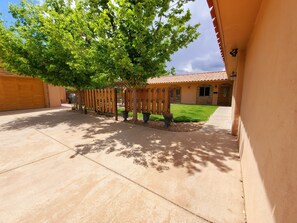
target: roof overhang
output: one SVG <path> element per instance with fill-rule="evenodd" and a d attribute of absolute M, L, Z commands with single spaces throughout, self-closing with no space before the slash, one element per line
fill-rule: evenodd
<path fill-rule="evenodd" d="M 223 58 L 228 76 L 234 71 L 236 72 L 238 59 L 238 54 L 234 57 L 229 53 L 234 49 L 238 49 L 238 53 L 246 50 L 250 36 L 252 32 L 262 0 L 207 0 L 208 4 L 210 8 L 210 13 L 212 17 L 214 26 L 222 56 Z"/>

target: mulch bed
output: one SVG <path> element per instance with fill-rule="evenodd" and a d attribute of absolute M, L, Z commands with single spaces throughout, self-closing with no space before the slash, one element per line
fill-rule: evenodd
<path fill-rule="evenodd" d="M 170 127 L 169 128 L 165 128 L 164 121 L 153 121 L 151 120 L 147 122 L 149 123 L 144 124 L 142 120 L 138 120 L 138 121 L 134 123 L 133 120 L 127 120 L 127 123 L 139 125 L 151 128 L 153 128 L 167 131 L 180 132 L 188 132 L 197 131 L 202 128 L 202 127 L 205 122 L 172 122 Z"/>
<path fill-rule="evenodd" d="M 197 131 L 202 128 L 202 126 L 206 123 L 204 122 L 172 122 L 170 127 L 168 128 L 165 127 L 164 121 L 155 121 L 149 120 L 148 123 L 144 124 L 142 120 L 138 120 L 135 124 L 131 118 L 127 120 L 126 123 L 140 125 L 146 127 L 153 128 L 166 131 L 179 132 L 190 132 Z M 88 111 L 88 114 L 91 115 L 95 116 L 99 116 L 96 112 L 92 111 Z M 105 115 L 99 115 L 102 116 L 100 117 L 111 118 L 111 116 Z M 123 119 L 119 114 L 119 121 L 123 121 Z M 114 119 L 113 116 L 112 119 Z"/>

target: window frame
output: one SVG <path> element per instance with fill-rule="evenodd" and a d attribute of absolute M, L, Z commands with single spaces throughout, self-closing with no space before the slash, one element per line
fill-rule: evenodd
<path fill-rule="evenodd" d="M 208 97 L 212 94 L 211 93 L 210 90 L 211 92 L 211 87 L 209 86 L 199 86 L 199 97 Z M 206 95 L 207 90 L 205 89 L 208 89 L 208 95 Z"/>
<path fill-rule="evenodd" d="M 175 86 L 171 86 L 169 89 L 169 95 L 171 103 L 181 103 L 181 98 L 182 90 L 181 86 L 179 86 L 173 85 Z M 179 90 L 179 94 L 177 94 L 178 92 Z"/>

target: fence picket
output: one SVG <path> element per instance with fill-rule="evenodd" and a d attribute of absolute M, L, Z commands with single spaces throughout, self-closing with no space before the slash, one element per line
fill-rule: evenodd
<path fill-rule="evenodd" d="M 167 88 L 138 88 L 137 91 L 137 112 L 148 112 L 152 114 L 161 114 L 165 113 L 170 112 L 169 89 Z M 128 111 L 132 111 L 133 109 L 132 89 L 126 89 L 125 92 L 125 110 Z"/>
<path fill-rule="evenodd" d="M 112 99 L 112 93 L 110 89 L 109 90 L 109 111 L 111 114 L 112 110 L 112 102 L 113 104 Z"/>
<path fill-rule="evenodd" d="M 85 107 L 89 110 L 93 110 L 97 112 L 104 113 L 111 113 L 117 116 L 117 105 L 115 104 L 117 100 L 116 99 L 117 95 L 116 94 L 116 89 L 112 88 L 111 88 L 106 89 L 85 90 L 82 91 L 82 99 L 83 97 Z"/>

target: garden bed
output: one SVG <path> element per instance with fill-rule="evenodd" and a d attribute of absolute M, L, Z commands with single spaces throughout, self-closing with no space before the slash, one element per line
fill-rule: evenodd
<path fill-rule="evenodd" d="M 179 132 L 187 132 L 198 131 L 202 127 L 205 122 L 172 122 L 170 127 L 168 128 L 165 127 L 164 122 L 165 121 L 155 121 L 151 120 L 147 123 L 145 125 L 142 120 L 138 120 L 138 121 L 134 123 L 131 119 L 127 121 L 127 123 L 139 125 L 152 128 L 168 131 Z"/>
<path fill-rule="evenodd" d="M 130 119 L 126 122 L 135 124 L 163 130 L 170 131 L 181 132 L 185 132 L 198 131 L 209 118 L 217 108 L 217 106 L 205 105 L 193 105 L 175 104 L 171 104 L 171 111 L 173 114 L 173 121 L 170 127 L 166 128 L 164 123 L 164 119 L 162 115 L 151 115 L 147 124 L 143 123 L 143 115 L 140 113 L 138 113 L 138 121 L 135 123 Z M 124 111 L 124 108 L 119 108 L 119 116 L 122 116 L 122 112 Z M 129 112 L 129 117 L 132 117 L 132 112 Z"/>

